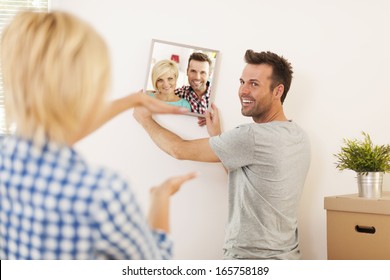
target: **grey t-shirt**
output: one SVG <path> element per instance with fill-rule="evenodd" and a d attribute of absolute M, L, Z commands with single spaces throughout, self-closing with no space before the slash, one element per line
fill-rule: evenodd
<path fill-rule="evenodd" d="M 276 121 L 262 124 L 255 123 L 242 125 L 221 135 L 210 138 L 210 144 L 213 150 L 229 172 L 229 214 L 225 232 L 224 258 L 229 259 L 299 259 L 297 219 L 299 202 L 310 163 L 310 144 L 307 135 L 296 123 L 289 121 Z"/>

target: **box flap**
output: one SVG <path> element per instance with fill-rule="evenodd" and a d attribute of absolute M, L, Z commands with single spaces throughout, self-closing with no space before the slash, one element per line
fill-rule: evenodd
<path fill-rule="evenodd" d="M 390 192 L 383 192 L 381 198 L 372 199 L 359 197 L 358 194 L 353 194 L 333 196 L 324 198 L 324 208 L 327 210 L 366 213 L 390 215 Z"/>

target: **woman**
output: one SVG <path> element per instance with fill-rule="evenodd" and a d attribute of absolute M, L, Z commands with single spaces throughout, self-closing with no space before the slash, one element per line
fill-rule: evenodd
<path fill-rule="evenodd" d="M 191 112 L 191 107 L 188 101 L 179 97 L 175 93 L 176 85 L 178 77 L 178 69 L 176 63 L 173 61 L 165 59 L 160 61 L 155 64 L 152 70 L 152 83 L 156 93 L 150 93 L 150 96 L 154 96 L 154 97 L 171 105 L 178 106 L 186 108 Z"/>
<path fill-rule="evenodd" d="M 172 178 L 152 189 L 149 219 L 145 218 L 130 186 L 120 175 L 104 168 L 92 168 L 73 147 L 73 143 L 90 132 L 122 109 L 134 106 L 145 106 L 154 112 L 179 113 L 176 107 L 171 106 L 140 93 L 131 95 L 123 101 L 107 105 L 106 98 L 110 77 L 110 66 L 107 47 L 102 38 L 87 24 L 64 12 L 39 13 L 35 12 L 23 12 L 18 14 L 5 30 L 1 39 L 1 57 L 4 81 L 7 121 L 16 125 L 16 133 L 0 142 L 0 259 L 170 259 L 172 251 L 172 242 L 169 236 L 169 198 L 188 180 L 194 178 L 194 173 Z"/>

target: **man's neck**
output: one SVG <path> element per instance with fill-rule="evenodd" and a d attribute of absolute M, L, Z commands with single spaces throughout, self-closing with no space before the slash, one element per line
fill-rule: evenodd
<path fill-rule="evenodd" d="M 208 83 L 206 83 L 206 85 L 204 89 L 200 90 L 196 90 L 192 88 L 192 89 L 196 94 L 199 98 L 199 99 L 203 98 L 201 97 L 206 94 L 208 90 Z"/>
<path fill-rule="evenodd" d="M 271 111 L 267 114 L 263 116 L 253 117 L 254 122 L 259 123 L 266 123 L 274 121 L 288 121 L 288 120 L 285 115 L 283 109 L 283 107 L 279 108 L 281 109 L 275 111 Z"/>
<path fill-rule="evenodd" d="M 204 90 L 200 91 L 194 90 L 194 91 L 199 98 L 200 99 L 201 99 L 203 95 L 207 92 L 207 88 Z"/>

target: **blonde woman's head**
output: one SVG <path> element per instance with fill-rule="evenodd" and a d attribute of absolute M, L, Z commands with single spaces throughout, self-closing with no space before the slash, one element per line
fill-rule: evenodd
<path fill-rule="evenodd" d="M 152 70 L 152 81 L 154 89 L 158 92 L 158 87 L 157 83 L 158 83 L 161 77 L 167 74 L 172 75 L 174 78 L 174 83 L 176 87 L 176 83 L 179 74 L 178 69 L 176 62 L 166 59 L 160 61 L 155 64 Z"/>
<path fill-rule="evenodd" d="M 26 137 L 36 139 L 49 138 L 47 139 L 63 142 L 68 142 L 92 115 L 97 115 L 103 106 L 108 88 L 110 73 L 108 50 L 102 38 L 87 24 L 72 15 L 62 12 L 37 13 L 28 11 L 19 13 L 5 29 L 1 40 L 1 61 L 4 80 L 7 124 L 16 123 L 17 134 Z"/>

